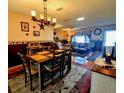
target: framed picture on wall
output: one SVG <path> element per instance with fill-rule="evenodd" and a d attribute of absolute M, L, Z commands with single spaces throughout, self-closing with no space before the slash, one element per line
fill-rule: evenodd
<path fill-rule="evenodd" d="M 33 31 L 33 36 L 40 36 L 40 31 Z"/>
<path fill-rule="evenodd" d="M 21 22 L 21 30 L 27 32 L 29 31 L 29 23 L 27 22 Z"/>

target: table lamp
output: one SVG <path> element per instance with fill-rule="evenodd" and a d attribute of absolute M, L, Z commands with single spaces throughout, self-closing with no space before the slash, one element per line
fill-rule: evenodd
<path fill-rule="evenodd" d="M 111 54 L 107 53 L 105 57 L 105 62 L 109 64 L 111 64 Z"/>

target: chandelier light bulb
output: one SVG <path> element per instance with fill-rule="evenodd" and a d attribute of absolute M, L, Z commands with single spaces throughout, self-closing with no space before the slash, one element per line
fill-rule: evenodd
<path fill-rule="evenodd" d="M 36 11 L 35 10 L 31 10 L 31 15 L 32 17 L 36 17 Z"/>
<path fill-rule="evenodd" d="M 53 22 L 56 23 L 56 18 L 53 18 Z"/>
<path fill-rule="evenodd" d="M 41 13 L 40 15 L 40 19 L 44 19 L 44 17 Z"/>
<path fill-rule="evenodd" d="M 48 17 L 47 21 L 51 21 L 51 19 L 52 18 Z"/>

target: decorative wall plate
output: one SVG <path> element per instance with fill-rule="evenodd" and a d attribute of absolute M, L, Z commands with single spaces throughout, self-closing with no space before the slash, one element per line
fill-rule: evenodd
<path fill-rule="evenodd" d="M 96 28 L 94 31 L 95 36 L 96 35 L 100 35 L 102 32 L 103 31 L 99 28 Z"/>

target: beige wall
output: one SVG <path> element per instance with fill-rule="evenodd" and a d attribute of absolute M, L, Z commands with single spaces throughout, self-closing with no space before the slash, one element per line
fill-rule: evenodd
<path fill-rule="evenodd" d="M 77 33 L 77 31 L 71 30 L 64 31 L 62 30 L 59 30 L 55 31 L 57 36 L 58 36 L 60 40 L 66 40 L 70 42 L 71 41 L 71 37 Z"/>
<path fill-rule="evenodd" d="M 41 30 L 41 32 L 39 28 L 39 27 L 35 21 L 34 23 L 31 19 L 31 16 L 29 16 L 22 14 L 17 13 L 10 11 L 8 13 L 8 41 L 27 41 L 38 40 L 49 41 L 53 40 L 53 28 L 51 27 L 45 27 L 45 31 L 43 30 Z M 27 32 L 21 31 L 21 22 L 28 22 L 29 24 L 29 32 Z M 33 36 L 33 31 L 40 31 L 40 35 L 41 36 L 35 37 L 37 36 Z M 30 35 L 26 36 L 26 34 L 27 33 Z M 36 28 L 33 28 L 33 26 L 36 26 Z"/>
<path fill-rule="evenodd" d="M 77 32 L 78 31 L 71 30 L 66 32 L 68 33 L 68 38 L 69 39 L 67 39 L 69 43 L 71 40 L 72 36 L 76 34 Z"/>
<path fill-rule="evenodd" d="M 65 31 L 60 31 L 62 30 L 58 31 L 54 31 L 56 32 L 56 36 L 60 39 L 58 40 L 67 40 L 67 32 Z"/>

